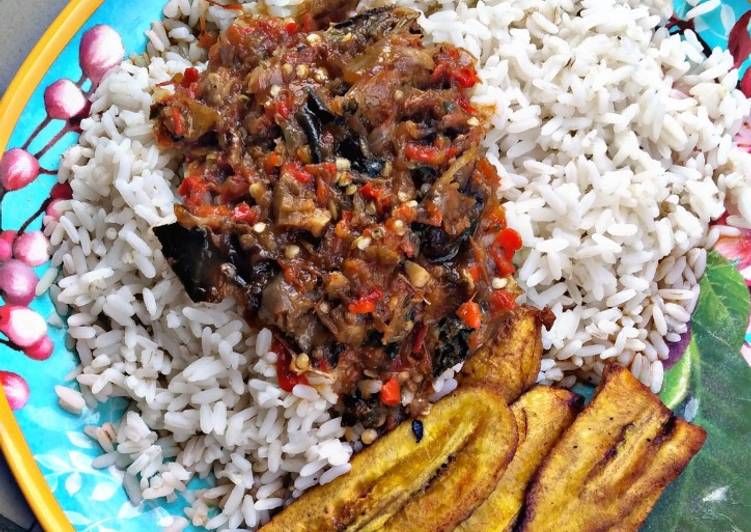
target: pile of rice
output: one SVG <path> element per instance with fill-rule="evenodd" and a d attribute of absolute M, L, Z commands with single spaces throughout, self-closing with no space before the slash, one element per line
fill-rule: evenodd
<path fill-rule="evenodd" d="M 543 333 L 546 353 L 539 381 L 570 386 L 582 375 L 596 381 L 608 359 L 618 359 L 656 393 L 660 390 L 670 342 L 677 342 L 685 332 L 699 294 L 698 282 L 705 269 L 707 252 L 722 234 L 738 233 L 736 228 L 708 225 L 723 214 L 726 201 L 737 206 L 743 216 L 733 220 L 745 226 L 751 218 L 751 165 L 748 154 L 734 147 L 733 138 L 749 113 L 750 103 L 736 87 L 739 76 L 730 53 L 717 49 L 706 59 L 694 32 L 687 31 L 684 39 L 656 26 L 673 11 L 669 0 L 514 0 L 479 2 L 469 8 L 464 1 L 431 2 L 433 12 L 420 24 L 433 39 L 464 47 L 480 58 L 482 84 L 473 101 L 495 105 L 491 131 L 486 140 L 489 157 L 501 170 L 509 224 L 521 233 L 525 246 L 517 274 L 530 304 L 551 307 L 558 318 L 552 329 Z M 695 6 L 689 17 L 720 6 L 712 0 Z M 424 8 L 427 2 L 406 2 Z"/>
<path fill-rule="evenodd" d="M 735 89 L 738 77 L 729 54 L 716 51 L 706 60 L 690 31 L 685 40 L 654 28 L 670 10 L 670 1 L 604 0 L 496 0 L 468 7 L 463 1 L 401 1 L 428 14 L 419 21 L 429 36 L 465 47 L 479 58 L 483 83 L 475 92 L 474 103 L 496 105 L 487 145 L 490 159 L 501 169 L 509 223 L 522 234 L 526 247 L 518 274 L 530 304 L 551 306 L 559 319 L 543 337 L 547 351 L 539 381 L 572 385 L 579 374 L 596 378 L 607 358 L 617 358 L 655 391 L 659 391 L 669 342 L 679 339 L 695 306 L 708 248 L 727 228 L 707 226 L 723 213 L 725 200 L 733 201 L 748 220 L 751 216 L 750 164 L 747 155 L 732 147 L 732 139 L 749 110 L 749 102 Z M 186 513 L 192 523 L 210 528 L 255 528 L 292 497 L 348 471 L 350 454 L 362 445 L 328 412 L 337 399 L 324 379 L 295 387 L 291 395 L 277 387 L 270 331 L 251 332 L 231 301 L 216 305 L 193 305 L 166 263 L 151 227 L 172 222 L 178 174 L 173 154 L 158 152 L 152 137 L 149 116 L 153 87 L 192 65 L 201 66 L 207 55 L 194 40 L 200 17 L 224 29 L 238 13 L 199 0 L 169 0 L 162 20 L 148 30 L 147 56 L 132 58 L 105 78 L 93 97 L 92 117 L 83 121 L 80 143 L 65 154 L 59 178 L 70 181 L 75 195 L 58 221 L 47 226 L 63 276 L 53 290 L 61 311 L 69 312 L 69 332 L 82 361 L 75 375 L 82 393 L 61 389 L 61 402 L 73 411 L 117 395 L 127 397 L 132 405 L 120 425 L 89 428 L 106 452 L 94 462 L 99 467 L 116 465 L 126 471 L 124 484 L 133 501 L 175 496 L 193 477 L 214 474 L 218 487 L 197 492 Z M 289 16 L 301 0 L 266 0 L 272 14 Z M 454 367 L 438 379 L 436 398 L 456 387 Z M 209 518 L 209 507 L 220 504 L 221 512 Z M 251 1 L 243 6 L 251 13 L 259 7 Z M 175 529 L 188 523 L 178 518 Z"/>

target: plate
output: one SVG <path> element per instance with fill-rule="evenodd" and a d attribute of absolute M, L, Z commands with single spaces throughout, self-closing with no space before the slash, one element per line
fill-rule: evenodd
<path fill-rule="evenodd" d="M 751 400 L 751 329 L 749 325 L 749 287 L 751 283 L 751 231 L 742 229 L 737 237 L 721 239 L 709 257 L 700 299 L 692 321 L 692 332 L 671 347 L 670 368 L 666 374 L 662 398 L 677 413 L 695 420 L 709 431 L 706 447 L 667 491 L 648 520 L 645 530 L 751 530 L 751 464 L 746 456 L 751 429 L 748 405 Z M 182 499 L 163 505 L 146 503 L 134 508 L 124 494 L 117 471 L 93 469 L 90 461 L 99 453 L 96 444 L 82 433 L 85 426 L 118 420 L 126 405 L 113 400 L 77 418 L 57 407 L 56 385 L 74 386 L 64 380 L 77 363 L 76 354 L 66 346 L 64 319 L 60 320 L 48 292 L 41 293 L 25 306 L 0 305 L 0 330 L 13 334 L 12 316 L 47 322 L 53 352 L 47 359 L 44 347 L 24 350 L 8 344 L 8 335 L 0 335 L 0 380 L 4 393 L 0 393 L 0 443 L 11 468 L 40 522 L 46 530 L 137 531 L 169 526 L 185 505 Z M 43 280 L 49 267 L 38 255 L 43 208 L 52 196 L 65 196 L 65 187 L 53 188 L 59 156 L 76 141 L 76 121 L 62 119 L 63 111 L 45 103 L 45 91 L 92 91 L 92 83 L 84 72 L 94 73 L 95 60 L 104 58 L 121 43 L 127 54 L 142 52 L 145 44 L 144 32 L 161 13 L 161 0 L 73 0 L 31 53 L 0 104 L 0 152 L 22 147 L 39 156 L 40 176 L 20 189 L 4 192 L 0 209 L 3 230 L 25 229 L 26 237 L 17 243 L 16 255 L 33 264 L 36 275 Z M 751 44 L 748 27 L 751 16 L 751 4 L 742 0 L 726 0 L 715 10 L 690 22 L 684 22 L 691 6 L 679 0 L 669 26 L 673 32 L 693 28 L 708 48 L 730 46 L 745 73 Z M 751 124 L 738 135 L 738 144 L 751 151 Z M 740 86 L 751 97 L 751 70 L 741 77 Z M 5 248 L 0 237 L 0 259 Z"/>

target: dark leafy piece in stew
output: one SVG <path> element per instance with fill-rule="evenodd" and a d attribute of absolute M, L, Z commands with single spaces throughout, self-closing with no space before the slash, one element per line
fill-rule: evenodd
<path fill-rule="evenodd" d="M 163 91 L 153 108 L 159 145 L 185 154 L 176 224 L 155 230 L 173 267 L 195 301 L 216 301 L 232 295 L 244 306 L 249 321 L 275 331 L 280 386 L 288 389 L 306 381 L 307 370 L 331 374 L 347 419 L 372 427 L 390 427 L 408 402 L 413 415 L 425 410 L 433 376 L 461 361 L 485 343 L 502 314 L 515 306 L 512 257 L 522 244 L 519 235 L 508 227 L 497 194 L 500 179 L 481 148 L 487 125 L 485 115 L 469 103 L 469 91 L 478 81 L 474 60 L 466 51 L 444 44 L 425 44 L 414 10 L 382 7 L 342 20 L 338 13 L 321 12 L 294 20 L 258 16 L 238 18 L 213 44 L 206 72 L 189 69 L 174 79 L 174 91 Z M 363 393 L 357 384 L 365 378 L 382 382 L 379 394 Z"/>

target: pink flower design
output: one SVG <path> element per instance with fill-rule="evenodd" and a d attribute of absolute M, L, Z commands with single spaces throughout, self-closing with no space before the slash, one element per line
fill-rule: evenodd
<path fill-rule="evenodd" d="M 49 117 L 54 119 L 67 120 L 78 116 L 84 112 L 88 103 L 82 91 L 76 84 L 69 80 L 65 79 L 61 79 L 48 87 L 45 91 L 44 96 L 45 106 Z"/>
<path fill-rule="evenodd" d="M 750 153 L 751 153 L 751 124 L 747 120 L 742 126 L 740 130 L 737 134 L 734 140 L 737 146 L 742 149 Z M 751 69 L 749 69 L 744 79 L 748 78 L 751 79 L 750 72 L 751 74 Z"/>
<path fill-rule="evenodd" d="M 732 237 L 721 237 L 715 247 L 716 251 L 729 260 L 737 262 L 738 269 L 742 271 L 751 266 L 751 230 L 745 229 L 739 229 L 740 235 Z"/>
<path fill-rule="evenodd" d="M 729 205 L 729 212 L 720 219 L 718 223 L 723 225 L 727 225 L 735 228 L 739 233 L 735 236 L 722 236 L 714 246 L 714 250 L 727 259 L 735 264 L 737 268 L 746 281 L 747 285 L 751 288 L 751 229 L 733 226 L 727 222 L 728 214 L 735 214 L 736 210 L 732 205 Z"/>
<path fill-rule="evenodd" d="M 14 372 L 0 371 L 0 384 L 9 403 L 12 409 L 17 410 L 23 407 L 28 402 L 30 394 L 30 390 L 28 385 L 24 378 Z"/>
<path fill-rule="evenodd" d="M 125 52 L 120 34 L 108 25 L 96 25 L 84 34 L 79 49 L 79 62 L 84 73 L 97 86 L 107 72 L 116 66 L 121 62 Z"/>
<path fill-rule="evenodd" d="M 751 10 L 745 13 L 739 18 L 730 32 L 728 38 L 728 48 L 734 59 L 734 65 L 736 69 L 748 58 L 751 53 L 751 36 L 749 36 L 748 27 L 751 17 Z"/>
<path fill-rule="evenodd" d="M 23 145 L 0 154 L 0 203 L 8 192 L 22 189 L 33 182 L 42 174 L 53 174 L 55 171 L 40 167 L 40 159 L 70 131 L 78 131 L 79 119 L 89 114 L 90 104 L 82 86 L 87 78 L 91 80 L 92 92 L 108 72 L 120 64 L 125 52 L 121 37 L 111 26 L 97 24 L 83 35 L 79 48 L 79 65 L 83 74 L 78 83 L 67 79 L 60 79 L 48 86 L 43 94 L 46 116 L 29 135 Z M 29 229 L 31 224 L 41 216 L 43 225 L 62 215 L 61 202 L 72 198 L 73 192 L 69 183 L 58 183 L 51 190 L 49 196 L 19 228 L 13 230 L 0 228 L 0 297 L 3 301 L 0 307 L 0 344 L 36 360 L 47 360 L 54 352 L 54 344 L 48 333 L 47 324 L 43 317 L 29 307 L 35 297 L 39 280 L 33 268 L 45 264 L 50 258 L 50 244 L 43 231 Z M 11 372 L 0 371 L 0 383 L 13 409 L 21 409 L 29 399 L 29 387 L 23 377 Z M 31 153 L 29 147 L 51 122 L 57 120 L 65 121 L 63 127 L 38 151 Z"/>
<path fill-rule="evenodd" d="M 0 160 L 0 183 L 5 190 L 12 191 L 20 189 L 26 186 L 35 179 L 39 175 L 40 169 L 37 159 L 26 150 L 15 148 L 5 153 Z"/>

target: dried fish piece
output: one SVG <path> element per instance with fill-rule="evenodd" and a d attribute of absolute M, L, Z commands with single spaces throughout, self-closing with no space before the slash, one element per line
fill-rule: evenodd
<path fill-rule="evenodd" d="M 489 384 L 498 387 L 509 404 L 513 403 L 521 394 L 535 383 L 540 370 L 542 351 L 541 329 L 542 325 L 542 311 L 528 307 L 518 307 L 512 311 L 499 322 L 498 329 L 485 346 L 478 350 L 465 364 L 460 377 L 462 384 Z"/>
<path fill-rule="evenodd" d="M 498 532 L 511 530 L 523 505 L 525 493 L 528 483 L 543 461 L 563 433 L 571 424 L 581 408 L 582 398 L 573 392 L 563 389 L 544 386 L 537 386 L 521 396 L 511 407 L 516 421 L 519 441 L 515 455 L 500 479 L 494 491 L 483 504 L 479 506 L 469 518 L 458 526 L 456 530 L 463 532 Z"/>
<path fill-rule="evenodd" d="M 525 516 L 520 530 L 531 532 L 552 530 L 584 532 L 606 530 L 637 531 L 666 486 L 675 479 L 703 445 L 706 435 L 703 429 L 676 417 L 644 386 L 626 369 L 616 365 L 606 367 L 602 382 L 594 399 L 566 432 L 547 458 L 527 494 Z"/>
<path fill-rule="evenodd" d="M 269 532 L 344 530 L 404 530 L 407 522 L 411 530 L 450 530 L 469 515 L 490 493 L 513 456 L 517 441 L 516 425 L 511 411 L 500 394 L 493 387 L 467 387 L 436 403 L 429 414 L 422 418 L 422 438 L 418 443 L 409 421 L 404 423 L 353 458 L 350 473 L 309 492 L 274 518 L 263 530 Z"/>

